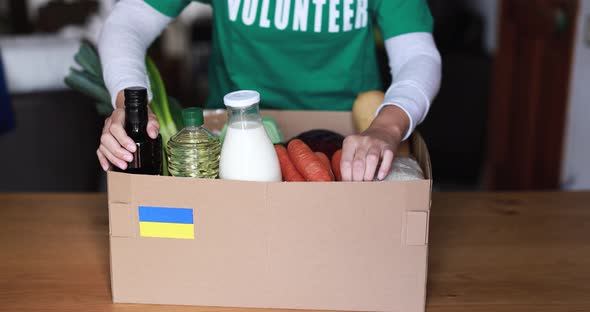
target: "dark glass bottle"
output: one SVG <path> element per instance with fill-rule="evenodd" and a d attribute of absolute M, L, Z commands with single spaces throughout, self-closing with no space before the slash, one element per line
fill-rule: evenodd
<path fill-rule="evenodd" d="M 136 150 L 133 154 L 133 160 L 128 163 L 128 168 L 122 172 L 134 174 L 162 175 L 162 140 L 160 135 L 155 139 L 150 138 L 147 132 L 148 115 L 147 102 L 147 89 L 142 87 L 131 87 L 124 90 L 125 102 L 125 130 L 127 134 L 136 144 Z"/>

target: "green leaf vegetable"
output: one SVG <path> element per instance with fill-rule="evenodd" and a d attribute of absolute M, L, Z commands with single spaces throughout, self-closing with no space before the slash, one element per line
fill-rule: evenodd
<path fill-rule="evenodd" d="M 74 57 L 75 62 L 79 65 L 80 69 L 71 67 L 69 74 L 65 77 L 64 81 L 70 88 L 88 96 L 93 99 L 98 113 L 103 116 L 109 116 L 113 110 L 111 103 L 111 98 L 103 80 L 100 59 L 95 47 L 90 42 L 83 40 L 78 51 Z M 163 169 L 164 175 L 169 175 L 166 164 L 167 155 L 166 146 L 169 139 L 181 129 L 184 127 L 182 119 L 182 107 L 178 101 L 171 97 L 167 96 L 164 84 L 159 72 L 156 66 L 149 56 L 146 59 L 146 64 L 147 72 L 153 97 L 150 103 L 150 107 L 152 111 L 156 116 L 160 125 L 160 134 L 162 138 Z"/>
<path fill-rule="evenodd" d="M 146 60 L 146 66 L 153 96 L 150 105 L 152 111 L 156 116 L 160 125 L 160 133 L 162 136 L 164 146 L 172 136 L 178 132 L 178 130 L 170 112 L 169 104 L 164 85 L 159 72 L 152 60 L 148 57 Z"/>

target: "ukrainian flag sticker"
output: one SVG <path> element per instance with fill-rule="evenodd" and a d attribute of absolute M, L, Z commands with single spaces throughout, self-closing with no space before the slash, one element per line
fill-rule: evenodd
<path fill-rule="evenodd" d="M 139 218 L 140 236 L 143 237 L 169 238 L 180 239 L 194 239 L 194 226 L 193 209 L 187 208 L 150 207 L 148 206 L 139 206 Z"/>

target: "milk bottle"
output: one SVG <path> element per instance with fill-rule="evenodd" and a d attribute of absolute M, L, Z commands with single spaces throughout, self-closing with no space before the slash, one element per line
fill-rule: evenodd
<path fill-rule="evenodd" d="M 274 147 L 263 126 L 259 110 L 260 94 L 255 91 L 245 90 L 229 93 L 224 98 L 224 103 L 227 109 L 228 126 L 221 153 L 219 174 L 221 179 L 266 182 L 277 182 L 282 180 L 280 165 Z"/>

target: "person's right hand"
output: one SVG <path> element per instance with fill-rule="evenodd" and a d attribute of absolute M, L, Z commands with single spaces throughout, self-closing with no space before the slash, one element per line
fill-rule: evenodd
<path fill-rule="evenodd" d="M 124 128 L 125 124 L 124 95 L 122 91 L 118 93 L 117 102 L 117 107 L 110 116 L 105 121 L 100 141 L 100 145 L 97 151 L 97 156 L 103 170 L 108 171 L 110 163 L 118 167 L 124 171 L 127 167 L 127 163 L 133 160 L 132 154 L 136 149 L 135 143 L 126 133 Z M 153 139 L 157 138 L 159 131 L 159 124 L 155 116 L 148 107 L 148 118 L 147 133 Z"/>

